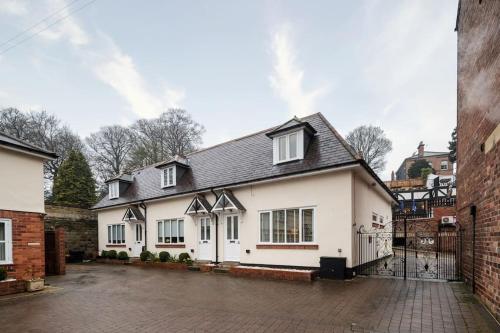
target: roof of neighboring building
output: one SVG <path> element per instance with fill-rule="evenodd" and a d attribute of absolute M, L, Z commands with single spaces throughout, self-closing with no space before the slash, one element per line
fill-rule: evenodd
<path fill-rule="evenodd" d="M 194 152 L 186 156 L 189 167 L 181 178 L 177 181 L 176 186 L 161 188 L 160 177 L 161 170 L 156 167 L 165 163 L 161 162 L 132 172 L 133 181 L 125 192 L 116 199 L 110 199 L 106 196 L 92 208 L 96 209 L 184 194 L 201 192 L 216 188 L 221 188 L 280 177 L 353 164 L 361 164 L 391 197 L 392 193 L 367 165 L 364 161 L 357 158 L 352 149 L 323 116 L 320 112 L 300 119 L 301 122 L 307 122 L 317 133 L 310 142 L 302 160 L 273 165 L 273 141 L 265 134 L 281 126 L 275 127 Z"/>
<path fill-rule="evenodd" d="M 0 132 L 0 145 L 8 148 L 17 150 L 32 154 L 38 155 L 41 157 L 48 159 L 56 159 L 58 156 L 53 152 L 44 149 L 27 142 L 6 134 Z"/>

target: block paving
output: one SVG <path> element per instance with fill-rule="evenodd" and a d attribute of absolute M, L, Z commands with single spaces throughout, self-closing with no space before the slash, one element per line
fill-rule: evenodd
<path fill-rule="evenodd" d="M 150 269 L 125 265 L 84 264 L 67 266 L 67 275 L 48 277 L 47 281 L 51 286 L 48 290 L 37 294 L 25 294 L 0 297 L 0 332 L 286 332 L 499 332 L 500 328 L 494 320 L 466 289 L 462 283 L 449 283 L 425 281 L 409 281 L 379 278 L 357 278 L 351 281 L 335 281 L 323 280 L 312 282 L 273 281 L 232 277 L 226 274 Z"/>

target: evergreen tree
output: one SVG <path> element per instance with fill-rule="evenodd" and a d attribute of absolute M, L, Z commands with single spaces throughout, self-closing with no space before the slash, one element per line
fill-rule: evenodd
<path fill-rule="evenodd" d="M 424 159 L 418 159 L 412 164 L 408 170 L 408 176 L 410 179 L 414 179 L 422 177 L 422 169 L 430 169 L 433 171 L 431 164 L 426 160 Z"/>
<path fill-rule="evenodd" d="M 453 163 L 456 161 L 456 155 L 457 135 L 457 131 L 456 126 L 451 135 L 451 141 L 449 141 L 449 143 L 448 148 L 450 152 L 449 155 L 449 160 L 452 164 Z"/>
<path fill-rule="evenodd" d="M 95 181 L 88 163 L 86 159 L 82 153 L 73 149 L 67 158 L 62 163 L 54 179 L 53 190 L 53 203 L 58 205 L 73 206 L 87 208 L 94 204 L 96 200 L 95 185 Z"/>

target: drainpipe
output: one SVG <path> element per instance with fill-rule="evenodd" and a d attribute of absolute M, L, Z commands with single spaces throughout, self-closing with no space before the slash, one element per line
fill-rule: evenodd
<path fill-rule="evenodd" d="M 215 239 L 215 248 L 216 246 L 215 253 L 215 263 L 217 264 L 219 263 L 218 258 L 218 216 L 215 212 L 214 214 L 215 218 L 215 234 L 216 232 Z M 212 187 L 211 192 L 213 194 L 214 194 L 216 199 L 215 202 L 217 202 L 217 195 L 213 189 Z"/>
<path fill-rule="evenodd" d="M 147 251 L 147 207 L 144 202 L 143 200 L 139 205 L 143 210 L 144 208 L 144 216 L 145 220 L 144 231 L 144 251 Z"/>
<path fill-rule="evenodd" d="M 470 206 L 470 213 L 472 216 L 472 291 L 474 295 L 475 293 L 476 286 L 475 283 L 475 253 L 476 233 L 476 219 L 477 209 L 475 205 Z"/>

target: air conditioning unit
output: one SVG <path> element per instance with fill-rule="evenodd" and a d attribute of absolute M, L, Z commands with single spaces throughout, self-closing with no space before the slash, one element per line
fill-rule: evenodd
<path fill-rule="evenodd" d="M 441 224 L 447 224 L 445 225 L 453 224 L 455 223 L 455 219 L 454 216 L 444 216 L 442 217 L 441 218 Z"/>

